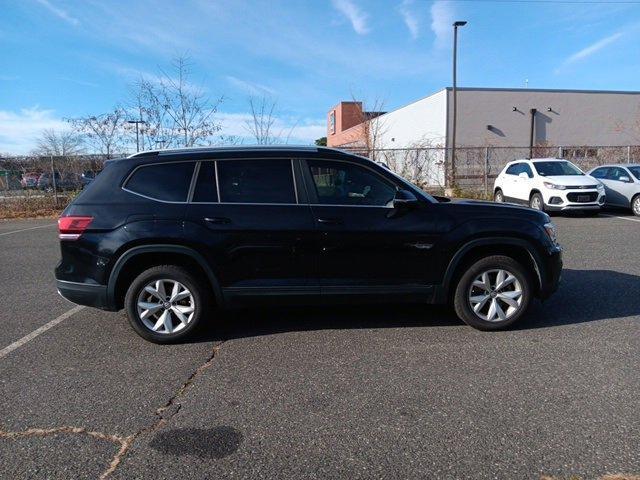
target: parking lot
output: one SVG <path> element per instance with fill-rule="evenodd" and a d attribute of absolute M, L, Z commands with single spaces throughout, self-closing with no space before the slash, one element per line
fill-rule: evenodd
<path fill-rule="evenodd" d="M 3 292 L 0 313 L 0 478 L 474 478 L 537 479 L 542 476 L 596 478 L 608 473 L 640 474 L 640 262 L 640 219 L 617 212 L 598 217 L 554 217 L 565 252 L 565 270 L 559 292 L 544 304 L 536 303 L 527 318 L 511 331 L 484 334 L 460 323 L 448 309 L 424 306 L 399 306 L 237 311 L 223 314 L 204 336 L 186 345 L 160 346 L 145 342 L 131 331 L 123 313 L 111 313 L 73 306 L 55 293 L 52 270 L 59 257 L 54 220 L 0 221 L 0 280 Z"/>

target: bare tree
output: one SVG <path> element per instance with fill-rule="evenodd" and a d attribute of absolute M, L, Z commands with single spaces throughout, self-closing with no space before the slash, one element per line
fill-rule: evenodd
<path fill-rule="evenodd" d="M 36 155 L 56 156 L 58 157 L 76 155 L 84 153 L 84 145 L 81 137 L 72 131 L 56 131 L 52 129 L 44 129 L 37 141 L 36 147 L 32 153 Z"/>
<path fill-rule="evenodd" d="M 383 138 L 388 129 L 385 120 L 382 116 L 384 113 L 384 101 L 376 97 L 372 102 L 367 104 L 363 102 L 363 107 L 361 111 L 362 121 L 364 129 L 363 133 L 364 137 L 365 147 L 368 153 L 367 157 L 376 162 L 380 156 L 380 150 L 386 145 L 383 145 Z"/>
<path fill-rule="evenodd" d="M 140 125 L 140 145 L 142 150 L 161 148 L 165 148 L 176 145 L 175 136 L 177 132 L 176 126 L 172 119 L 168 114 L 158 88 L 157 82 L 153 82 L 152 80 L 142 77 L 133 85 L 132 100 L 130 103 L 130 112 L 136 119 L 145 122 Z"/>
<path fill-rule="evenodd" d="M 354 96 L 353 102 L 358 105 L 356 119 L 358 123 L 353 128 L 351 132 L 351 140 L 348 147 L 369 158 L 376 162 L 381 155 L 380 150 L 385 147 L 384 142 L 384 137 L 388 130 L 388 126 L 384 117 L 384 101 L 377 98 L 371 102 L 357 101 Z"/>
<path fill-rule="evenodd" d="M 285 129 L 280 129 L 277 133 L 275 130 L 277 122 L 277 101 L 266 96 L 259 97 L 261 98 L 249 97 L 248 101 L 250 109 L 251 118 L 245 122 L 245 128 L 256 141 L 260 145 L 271 145 L 281 143 L 287 144 L 296 126 L 295 124 L 284 136 Z"/>
<path fill-rule="evenodd" d="M 223 98 L 212 101 L 202 88 L 193 84 L 190 80 L 192 75 L 191 64 L 188 57 L 182 56 L 174 59 L 168 72 L 160 68 L 160 75 L 156 78 L 141 77 L 133 86 L 132 100 L 129 102 L 131 111 L 136 114 L 136 119 L 144 122 L 140 128 L 142 148 L 163 148 L 181 146 L 188 147 L 217 143 L 214 137 L 222 128 L 214 117 Z"/>
<path fill-rule="evenodd" d="M 123 153 L 127 133 L 125 128 L 126 122 L 126 111 L 120 107 L 115 107 L 111 112 L 100 115 L 67 119 L 67 120 L 77 134 L 82 136 L 86 142 L 96 151 L 106 155 L 109 159 L 115 153 Z"/>

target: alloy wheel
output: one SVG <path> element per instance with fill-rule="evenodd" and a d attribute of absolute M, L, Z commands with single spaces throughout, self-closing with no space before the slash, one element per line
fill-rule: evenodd
<path fill-rule="evenodd" d="M 640 196 L 638 196 L 634 201 L 632 207 L 633 211 L 635 215 L 640 216 Z"/>
<path fill-rule="evenodd" d="M 519 311 L 522 305 L 523 299 L 523 289 L 519 280 L 509 271 L 502 269 L 495 269 L 486 271 L 476 277 L 472 283 L 468 293 L 468 300 L 472 310 L 481 319 L 490 322 L 497 322 L 509 319 Z"/>
<path fill-rule="evenodd" d="M 172 334 L 183 330 L 193 319 L 195 311 L 195 301 L 193 295 L 186 286 L 179 282 L 169 279 L 159 279 L 149 283 L 141 290 L 137 300 L 137 312 L 140 319 L 145 326 L 154 333 L 165 334 Z"/>
<path fill-rule="evenodd" d="M 540 197 L 538 196 L 534 196 L 531 200 L 531 208 L 538 210 L 541 210 L 542 208 L 542 202 Z"/>

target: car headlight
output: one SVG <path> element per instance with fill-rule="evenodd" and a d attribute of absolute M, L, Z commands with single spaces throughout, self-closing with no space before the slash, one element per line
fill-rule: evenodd
<path fill-rule="evenodd" d="M 605 189 L 603 184 L 601 183 L 600 182 L 597 186 L 597 190 L 600 192 L 603 192 Z"/>
<path fill-rule="evenodd" d="M 558 243 L 557 240 L 557 228 L 554 223 L 550 222 L 544 224 L 544 229 L 552 243 L 555 245 Z"/>
<path fill-rule="evenodd" d="M 566 186 L 562 185 L 559 185 L 548 182 L 543 182 L 543 185 L 547 188 L 551 189 L 564 190 L 566 189 Z"/>

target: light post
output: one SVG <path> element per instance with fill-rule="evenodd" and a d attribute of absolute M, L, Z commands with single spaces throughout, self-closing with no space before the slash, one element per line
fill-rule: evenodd
<path fill-rule="evenodd" d="M 127 123 L 136 125 L 136 152 L 139 152 L 139 124 L 145 124 L 145 121 L 139 120 L 128 120 Z"/>
<path fill-rule="evenodd" d="M 452 129 L 451 152 L 451 173 L 450 186 L 455 187 L 455 165 L 456 137 L 457 115 L 457 38 L 458 28 L 466 25 L 467 21 L 457 21 L 453 23 L 454 31 L 453 54 L 453 86 L 452 90 L 453 102 Z"/>

